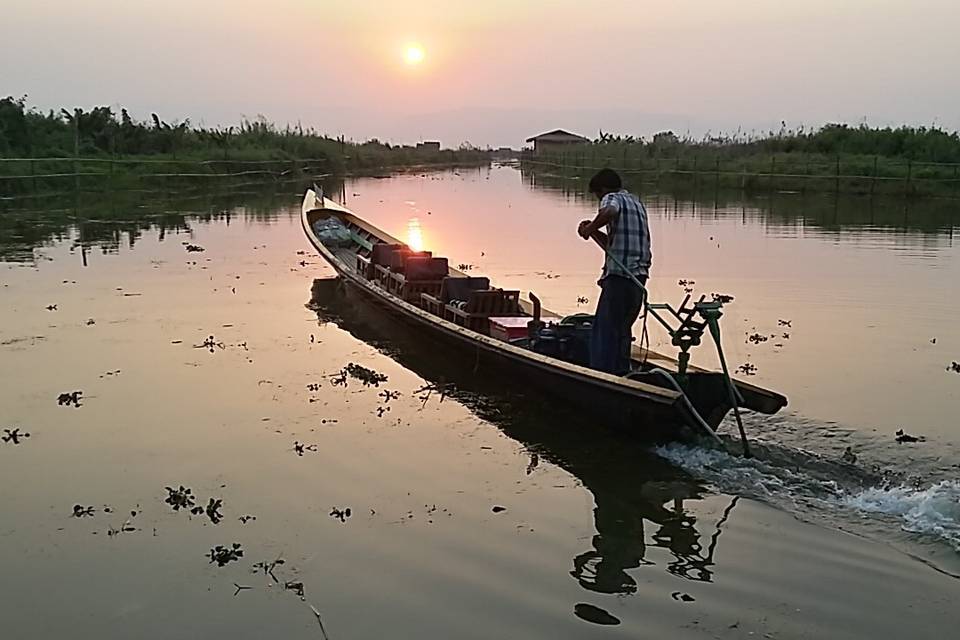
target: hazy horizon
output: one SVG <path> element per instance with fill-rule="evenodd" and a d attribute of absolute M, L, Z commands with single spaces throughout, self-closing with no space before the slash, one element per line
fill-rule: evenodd
<path fill-rule="evenodd" d="M 920 0 L 909 6 L 889 0 L 747 2 L 679 0 L 668 4 L 618 0 L 587 5 L 570 1 L 465 3 L 435 0 L 388 3 L 358 0 L 347 8 L 331 2 L 282 0 L 257 5 L 211 0 L 199 6 L 180 1 L 140 6 L 114 0 L 45 4 L 8 0 L 0 33 L 0 94 L 27 97 L 38 109 L 123 105 L 139 120 L 154 112 L 167 121 L 189 119 L 194 125 L 228 125 L 260 115 L 280 125 L 300 123 L 324 133 L 361 140 L 374 137 L 396 143 L 436 138 L 451 147 L 465 141 L 482 146 L 519 146 L 531 135 L 562 127 L 594 138 L 600 131 L 647 136 L 664 129 L 698 137 L 707 133 L 778 129 L 782 120 L 790 127 L 816 127 L 828 122 L 960 127 L 960 44 L 953 32 L 960 21 L 960 2 Z M 416 42 L 423 51 L 423 62 L 405 65 L 403 52 Z"/>

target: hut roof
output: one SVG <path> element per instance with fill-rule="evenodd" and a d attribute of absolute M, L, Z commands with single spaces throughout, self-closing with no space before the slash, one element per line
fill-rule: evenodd
<path fill-rule="evenodd" d="M 557 142 L 585 142 L 589 141 L 588 138 L 560 129 L 540 134 L 527 139 L 526 142 L 544 141 Z"/>

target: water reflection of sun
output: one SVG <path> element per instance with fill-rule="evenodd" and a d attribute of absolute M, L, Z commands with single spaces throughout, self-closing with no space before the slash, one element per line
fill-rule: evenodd
<path fill-rule="evenodd" d="M 424 247 L 423 238 L 419 218 L 412 218 L 408 221 L 407 230 L 407 243 L 410 248 L 415 251 L 423 251 Z"/>

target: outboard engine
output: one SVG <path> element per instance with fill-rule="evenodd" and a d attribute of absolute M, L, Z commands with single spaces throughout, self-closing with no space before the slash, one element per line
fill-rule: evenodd
<path fill-rule="evenodd" d="M 563 318 L 559 323 L 551 322 L 541 326 L 531 333 L 530 347 L 534 352 L 560 359 L 567 362 L 583 366 L 589 366 L 590 358 L 590 341 L 594 316 L 586 314 L 577 314 Z"/>

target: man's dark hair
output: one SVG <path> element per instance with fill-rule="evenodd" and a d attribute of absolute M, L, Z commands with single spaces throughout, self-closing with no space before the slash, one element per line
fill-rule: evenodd
<path fill-rule="evenodd" d="M 620 176 L 613 170 L 609 168 L 605 168 L 600 170 L 597 174 L 592 177 L 589 183 L 589 192 L 596 195 L 600 194 L 603 191 L 619 191 L 622 187 L 622 182 Z"/>

